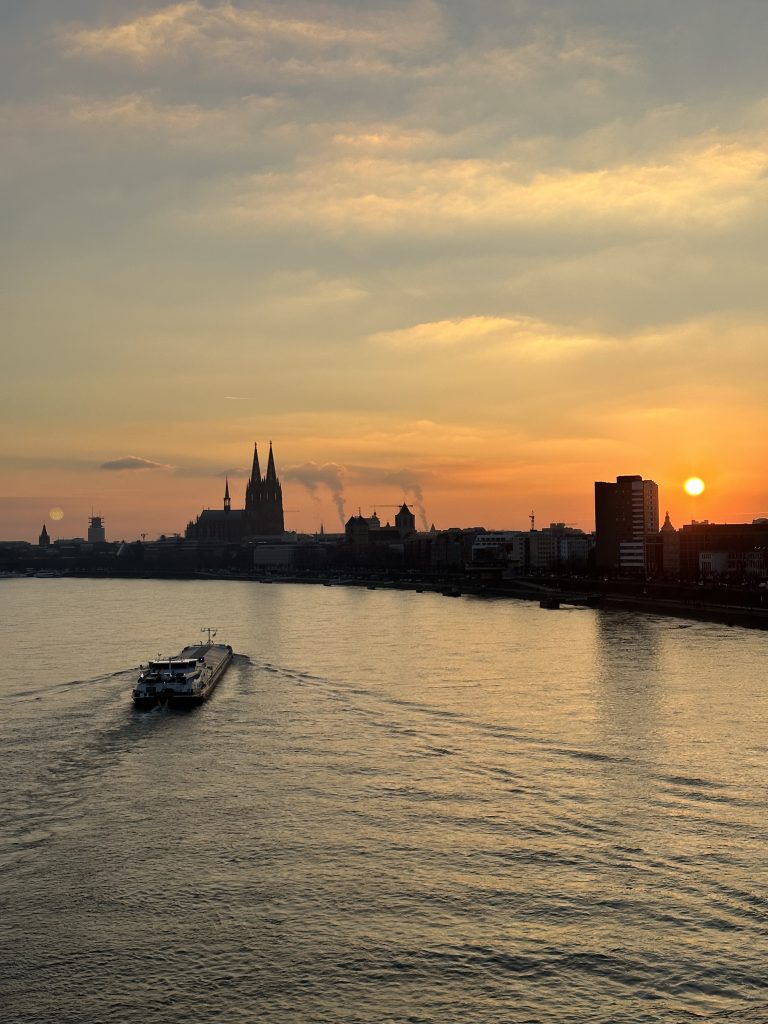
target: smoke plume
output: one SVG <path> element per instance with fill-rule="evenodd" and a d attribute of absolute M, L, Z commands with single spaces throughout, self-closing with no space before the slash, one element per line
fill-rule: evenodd
<path fill-rule="evenodd" d="M 317 501 L 319 488 L 323 487 L 328 490 L 335 505 L 342 527 L 345 523 L 344 480 L 344 471 L 342 467 L 334 463 L 328 463 L 321 465 L 313 462 L 309 462 L 298 466 L 290 467 L 283 472 L 284 479 L 300 483 Z"/>
<path fill-rule="evenodd" d="M 421 480 L 417 474 L 410 470 L 404 469 L 392 471 L 375 467 L 356 466 L 349 468 L 350 475 L 356 480 L 368 484 L 379 484 L 400 489 L 406 497 L 411 496 L 420 521 L 421 528 L 425 531 L 429 529 Z"/>

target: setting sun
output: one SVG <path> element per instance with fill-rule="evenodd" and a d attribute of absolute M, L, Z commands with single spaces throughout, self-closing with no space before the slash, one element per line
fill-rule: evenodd
<path fill-rule="evenodd" d="M 692 496 L 697 496 L 703 493 L 705 485 L 702 479 L 697 477 L 692 477 L 687 479 L 684 485 L 684 488 L 687 493 Z"/>

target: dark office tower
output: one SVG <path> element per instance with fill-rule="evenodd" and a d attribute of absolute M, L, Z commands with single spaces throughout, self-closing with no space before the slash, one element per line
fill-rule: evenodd
<path fill-rule="evenodd" d="M 646 547 L 648 537 L 659 535 L 658 486 L 652 481 L 642 479 L 640 475 L 618 476 L 615 483 L 595 482 L 596 561 L 597 567 L 602 569 L 646 571 L 648 564 Z"/>
<path fill-rule="evenodd" d="M 266 475 L 261 478 L 257 447 L 254 445 L 254 452 L 252 473 L 246 489 L 245 508 L 245 516 L 247 524 L 246 532 L 252 535 L 281 535 L 284 531 L 284 522 L 281 485 L 277 477 L 271 441 Z"/>

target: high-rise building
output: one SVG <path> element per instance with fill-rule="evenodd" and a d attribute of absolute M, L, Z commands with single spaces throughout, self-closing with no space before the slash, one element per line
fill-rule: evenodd
<path fill-rule="evenodd" d="M 648 567 L 647 540 L 659 534 L 658 487 L 652 480 L 645 480 L 639 475 L 617 476 L 616 482 L 595 482 L 596 561 L 597 567 L 603 569 L 645 571 Z"/>

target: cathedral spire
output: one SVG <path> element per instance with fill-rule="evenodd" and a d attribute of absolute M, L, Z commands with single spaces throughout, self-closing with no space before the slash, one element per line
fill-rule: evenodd
<path fill-rule="evenodd" d="M 251 512 L 258 506 L 262 489 L 262 483 L 258 453 L 258 448 L 256 443 L 254 443 L 254 450 L 251 476 L 246 486 L 245 501 L 245 505 L 246 511 Z"/>
<path fill-rule="evenodd" d="M 266 481 L 275 482 L 277 478 L 272 447 L 272 443 L 270 440 L 268 463 L 266 477 Z"/>
<path fill-rule="evenodd" d="M 228 477 L 225 477 L 226 481 L 224 499 L 224 503 L 223 507 L 225 512 L 229 512 L 231 508 L 231 502 L 228 484 Z"/>

